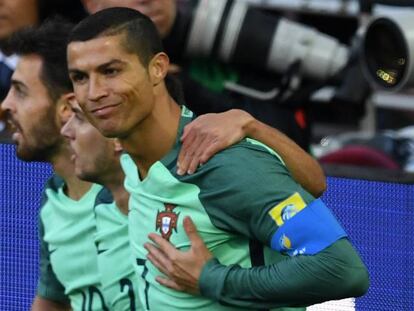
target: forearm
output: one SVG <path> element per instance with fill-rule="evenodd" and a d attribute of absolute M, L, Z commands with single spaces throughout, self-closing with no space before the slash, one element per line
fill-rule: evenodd
<path fill-rule="evenodd" d="M 326 180 L 323 171 L 318 162 L 284 134 L 277 130 L 253 118 L 250 122 L 245 125 L 244 130 L 245 134 L 250 137 L 267 145 L 279 154 L 282 158 L 291 173 L 293 178 L 306 190 L 314 196 L 319 197 L 326 189 Z"/>
<path fill-rule="evenodd" d="M 40 297 L 41 296 L 36 296 L 32 304 L 31 311 L 70 311 L 71 309 L 69 305 L 67 304 L 57 302 Z"/>
<path fill-rule="evenodd" d="M 345 238 L 338 241 L 323 251 L 313 256 L 306 256 L 288 257 L 284 260 L 275 264 L 247 269 L 236 266 L 224 266 L 215 261 L 210 261 L 203 269 L 199 283 L 201 294 L 222 303 L 240 307 L 271 308 L 286 306 L 304 306 L 330 300 L 363 295 L 366 291 L 369 283 L 366 269 L 355 250 Z"/>

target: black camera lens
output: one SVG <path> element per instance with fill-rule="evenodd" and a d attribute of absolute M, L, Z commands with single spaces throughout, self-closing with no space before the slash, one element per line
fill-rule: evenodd
<path fill-rule="evenodd" d="M 265 11 L 250 5 L 246 1 L 238 0 L 200 0 L 194 14 L 189 33 L 186 50 L 187 55 L 194 57 L 210 57 L 245 68 L 256 70 L 284 73 L 294 64 L 299 63 L 303 76 L 322 80 L 331 77 L 344 67 L 348 59 L 348 48 L 335 39 L 312 28 Z"/>
<path fill-rule="evenodd" d="M 408 47 L 400 29 L 391 19 L 381 18 L 375 21 L 368 27 L 363 48 L 364 57 L 370 78 L 377 84 L 386 89 L 398 88 L 404 81 L 407 74 L 408 66 Z"/>

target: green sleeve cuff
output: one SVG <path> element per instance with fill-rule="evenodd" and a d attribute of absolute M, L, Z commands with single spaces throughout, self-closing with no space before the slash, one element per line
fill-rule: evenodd
<path fill-rule="evenodd" d="M 231 266 L 225 266 L 221 264 L 216 258 L 212 258 L 205 264 L 202 270 L 199 281 L 199 286 L 201 295 L 205 297 L 209 298 L 215 301 L 219 301 L 222 293 L 226 277 L 228 272 L 231 268 Z"/>

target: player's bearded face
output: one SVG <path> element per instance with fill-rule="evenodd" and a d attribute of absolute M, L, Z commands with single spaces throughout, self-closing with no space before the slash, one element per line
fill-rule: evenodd
<path fill-rule="evenodd" d="M 50 107 L 48 110 L 39 112 L 39 114 L 28 120 L 26 119 L 17 120 L 12 117 L 11 116 L 10 121 L 14 128 L 13 139 L 16 144 L 16 153 L 19 158 L 25 161 L 48 161 L 58 148 L 61 142 L 61 139 L 59 134 L 59 129 L 55 121 L 55 111 L 54 107 Z"/>
<path fill-rule="evenodd" d="M 11 88 L 2 104 L 2 108 L 6 110 L 7 115 L 13 131 L 12 138 L 17 147 L 16 151 L 19 158 L 26 161 L 48 161 L 63 141 L 59 133 L 59 127 L 56 115 L 56 106 L 49 94 L 47 89 L 39 77 L 42 66 L 42 60 L 37 55 L 31 55 L 22 57 L 12 77 L 12 84 Z"/>

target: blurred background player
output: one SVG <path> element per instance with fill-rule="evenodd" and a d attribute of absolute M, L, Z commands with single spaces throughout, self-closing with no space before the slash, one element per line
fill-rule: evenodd
<path fill-rule="evenodd" d="M 10 78 L 14 69 L 15 69 L 17 61 L 17 57 L 8 51 L 7 46 L 7 40 L 13 33 L 27 26 L 34 26 L 38 24 L 40 20 L 40 13 L 38 7 L 38 0 L 31 0 L 27 1 L 23 0 L 5 0 L 0 2 L 0 82 L 0 99 L 3 99 L 6 95 L 10 86 Z"/>
<path fill-rule="evenodd" d="M 120 166 L 119 159 L 122 150 L 115 140 L 104 138 L 84 117 L 76 102 L 72 102 L 72 115 L 60 131 L 69 141 L 73 151 L 74 167 L 76 175 L 83 180 L 103 185 L 104 187 L 99 193 L 94 203 L 94 213 L 96 225 L 95 241 L 100 278 L 103 293 L 109 310 L 141 310 L 136 292 L 137 278 L 133 268 L 128 236 L 128 203 L 129 195 L 123 188 L 124 175 Z"/>
<path fill-rule="evenodd" d="M 39 14 L 37 4 L 37 0 L 31 0 L 27 1 L 23 0 L 5 0 L 0 2 L 0 80 L 0 102 L 4 99 L 10 87 L 10 78 L 16 66 L 17 60 L 17 56 L 12 54 L 7 48 L 6 43 L 11 34 L 23 27 L 37 25 L 39 21 Z M 0 139 L 4 139 L 8 136 L 5 131 L 6 126 L 5 117 L 2 111 L 0 109 Z"/>
<path fill-rule="evenodd" d="M 40 242 L 41 246 L 39 279 L 36 297 L 31 310 L 70 310 L 82 310 L 82 306 L 89 305 L 91 310 L 100 310 L 106 307 L 100 298 L 98 269 L 93 237 L 95 226 L 93 214 L 93 206 L 97 194 L 102 187 L 79 180 L 75 174 L 69 145 L 60 134 L 60 129 L 70 114 L 68 103 L 74 97 L 71 91 L 71 84 L 67 75 L 65 50 L 67 36 L 73 25 L 60 21 L 45 24 L 37 30 L 32 28 L 17 34 L 10 46 L 20 58 L 11 80 L 11 89 L 2 104 L 2 109 L 5 110 L 13 129 L 12 138 L 17 147 L 17 156 L 24 161 L 43 161 L 51 163 L 55 174 L 48 182 L 45 188 L 39 218 Z"/>
<path fill-rule="evenodd" d="M 0 100 L 4 98 L 8 91 L 11 75 L 16 66 L 17 58 L 8 48 L 8 39 L 16 32 L 26 27 L 32 26 L 34 27 L 40 25 L 46 18 L 57 14 L 61 15 L 70 20 L 78 21 L 86 15 L 79 1 L 72 1 L 70 5 L 67 4 L 62 0 L 53 1 L 49 0 L 2 0 L 0 3 Z"/>
<path fill-rule="evenodd" d="M 10 79 L 19 58 L 12 52 L 8 46 L 8 40 L 14 33 L 26 27 L 37 27 L 49 17 L 56 15 L 64 16 L 68 20 L 76 22 L 87 15 L 80 1 L 74 0 L 69 2 L 64 0 L 1 0 L 0 3 L 0 102 L 4 99 L 7 94 L 10 87 Z M 0 109 L 0 142 L 10 140 L 10 134 L 7 130 L 6 126 L 5 117 Z"/>

